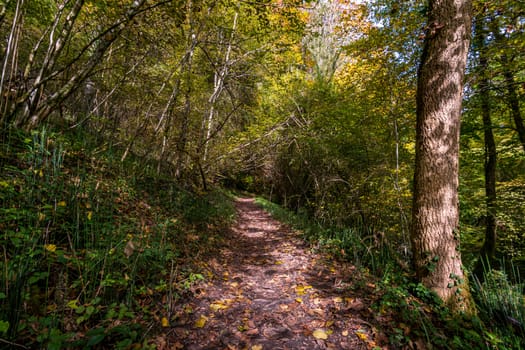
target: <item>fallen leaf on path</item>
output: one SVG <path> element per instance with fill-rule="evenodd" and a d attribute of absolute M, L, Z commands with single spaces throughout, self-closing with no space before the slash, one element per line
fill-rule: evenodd
<path fill-rule="evenodd" d="M 299 285 L 295 287 L 296 292 L 298 295 L 302 295 L 306 294 L 306 290 L 314 288 L 312 286 L 308 285 Z"/>
<path fill-rule="evenodd" d="M 328 334 L 322 329 L 316 329 L 312 334 L 316 339 L 320 339 L 324 340 L 328 339 Z"/>
<path fill-rule="evenodd" d="M 263 349 L 262 345 L 253 345 L 251 348 L 251 350 L 261 350 Z"/>
<path fill-rule="evenodd" d="M 203 328 L 205 325 L 208 319 L 206 316 L 202 315 L 201 315 L 199 319 L 194 323 L 195 327 L 199 328 Z"/>
<path fill-rule="evenodd" d="M 367 334 L 366 334 L 362 331 L 359 330 L 354 333 L 362 340 L 367 342 L 368 338 Z"/>
<path fill-rule="evenodd" d="M 302 303 L 303 302 L 302 298 L 298 297 L 299 298 L 295 298 L 295 301 L 298 303 Z"/>
<path fill-rule="evenodd" d="M 317 308 L 312 309 L 308 310 L 308 314 L 312 315 L 313 317 L 316 314 L 320 316 L 324 316 L 325 315 L 325 311 L 324 313 L 323 309 Z"/>
<path fill-rule="evenodd" d="M 210 309 L 211 309 L 216 312 L 219 310 L 223 310 L 229 308 L 230 305 L 232 301 L 231 299 L 227 299 L 223 300 L 220 300 L 216 301 L 211 304 L 210 305 Z"/>

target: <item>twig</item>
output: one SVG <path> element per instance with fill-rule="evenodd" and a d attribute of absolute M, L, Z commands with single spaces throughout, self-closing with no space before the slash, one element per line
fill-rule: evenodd
<path fill-rule="evenodd" d="M 15 346 L 25 349 L 29 349 L 29 348 L 23 345 L 12 342 L 9 341 L 4 339 L 0 338 L 0 342 L 14 346 Z"/>

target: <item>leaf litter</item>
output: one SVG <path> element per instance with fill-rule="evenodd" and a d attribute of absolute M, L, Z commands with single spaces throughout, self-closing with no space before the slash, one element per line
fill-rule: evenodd
<path fill-rule="evenodd" d="M 237 223 L 229 232 L 225 233 L 217 252 L 212 252 L 203 263 L 203 274 L 208 278 L 192 286 L 192 293 L 179 302 L 169 323 L 163 320 L 163 343 L 159 350 L 177 348 L 194 350 L 203 349 L 379 349 L 385 336 L 379 332 L 380 326 L 370 306 L 375 301 L 374 290 L 357 270 L 347 263 L 338 262 L 311 249 L 301 238 L 300 234 L 275 220 L 250 199 L 239 199 L 236 204 L 238 215 Z"/>

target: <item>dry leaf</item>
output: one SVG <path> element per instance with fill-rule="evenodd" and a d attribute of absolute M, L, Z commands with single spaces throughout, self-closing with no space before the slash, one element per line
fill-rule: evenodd
<path fill-rule="evenodd" d="M 302 295 L 306 294 L 306 290 L 308 289 L 312 289 L 313 287 L 309 285 L 303 286 L 305 285 L 298 285 L 300 286 L 296 286 L 295 290 L 298 295 Z"/>
<path fill-rule="evenodd" d="M 317 329 L 313 332 L 313 336 L 317 339 L 321 339 L 324 340 L 328 339 L 328 334 L 322 329 Z"/>
<path fill-rule="evenodd" d="M 211 309 L 216 312 L 219 310 L 222 310 L 227 309 L 232 301 L 231 299 L 224 299 L 226 300 L 221 300 L 213 302 L 210 306 Z"/>
<path fill-rule="evenodd" d="M 208 319 L 206 316 L 202 315 L 201 315 L 197 321 L 194 323 L 195 327 L 199 328 L 203 328 L 205 325 Z"/>
<path fill-rule="evenodd" d="M 253 345 L 251 348 L 251 350 L 261 350 L 263 349 L 262 345 Z"/>
<path fill-rule="evenodd" d="M 299 303 L 302 303 L 303 302 L 302 298 L 298 297 L 299 298 L 295 298 L 295 301 Z"/>
<path fill-rule="evenodd" d="M 50 252 L 55 252 L 57 248 L 57 246 L 53 244 L 46 244 L 45 246 L 44 244 L 44 249 Z"/>
<path fill-rule="evenodd" d="M 167 318 L 166 317 L 162 317 L 161 322 L 162 327 L 169 327 L 169 322 Z"/>
<path fill-rule="evenodd" d="M 355 333 L 361 340 L 366 341 L 368 340 L 368 335 L 361 331 L 356 331 Z"/>
<path fill-rule="evenodd" d="M 349 333 L 348 330 L 344 330 L 342 333 L 342 335 L 346 337 L 346 335 L 347 337 Z"/>
<path fill-rule="evenodd" d="M 135 245 L 134 245 L 133 241 L 129 240 L 126 245 L 124 249 L 124 251 L 125 255 L 129 258 L 133 253 L 135 249 Z"/>

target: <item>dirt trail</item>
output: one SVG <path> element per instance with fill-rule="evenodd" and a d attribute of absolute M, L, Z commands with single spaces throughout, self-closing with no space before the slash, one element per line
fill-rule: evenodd
<path fill-rule="evenodd" d="M 353 267 L 333 262 L 310 250 L 295 232 L 273 219 L 250 199 L 239 199 L 236 204 L 239 215 L 237 222 L 219 255 L 207 262 L 210 278 L 195 289 L 192 297 L 178 310 L 177 323 L 169 330 L 166 345 L 172 349 L 295 349 L 369 349 L 376 346 L 377 336 L 370 306 L 373 286 L 360 279 Z"/>

